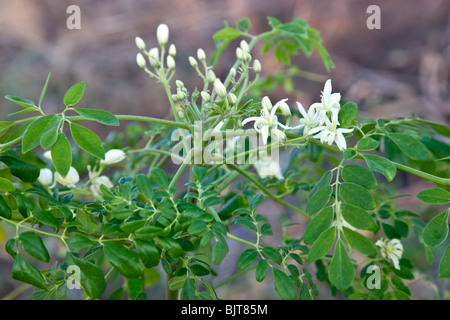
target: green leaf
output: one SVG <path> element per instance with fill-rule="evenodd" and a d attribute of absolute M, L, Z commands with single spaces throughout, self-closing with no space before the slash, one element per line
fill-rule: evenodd
<path fill-rule="evenodd" d="M 448 126 L 441 124 L 432 122 L 427 120 L 421 119 L 415 119 L 415 121 L 425 124 L 429 125 L 437 132 L 443 136 L 448 137 L 450 137 L 450 129 Z"/>
<path fill-rule="evenodd" d="M 98 159 L 105 160 L 105 152 L 101 141 L 97 135 L 92 131 L 80 125 L 73 123 L 70 123 L 70 128 L 73 139 L 80 148 L 98 158 Z"/>
<path fill-rule="evenodd" d="M 196 293 L 196 288 L 193 279 L 189 277 L 185 281 L 181 291 L 180 298 L 182 300 L 198 300 Z"/>
<path fill-rule="evenodd" d="M 255 272 L 256 281 L 261 282 L 265 279 L 268 269 L 268 264 L 266 260 L 262 259 L 258 262 Z"/>
<path fill-rule="evenodd" d="M 248 18 L 245 18 L 241 19 L 238 23 L 239 30 L 240 29 L 244 31 L 247 31 L 250 25 L 250 20 Z"/>
<path fill-rule="evenodd" d="M 306 244 L 310 244 L 314 242 L 322 233 L 330 227 L 333 221 L 334 217 L 334 209 L 330 206 L 324 209 L 318 214 L 314 217 L 312 219 L 308 224 L 304 233 L 303 239 Z"/>
<path fill-rule="evenodd" d="M 239 270 L 242 270 L 249 266 L 250 264 L 254 262 L 258 255 L 258 252 L 254 249 L 247 249 L 241 253 L 238 259 L 237 264 Z"/>
<path fill-rule="evenodd" d="M 5 244 L 5 251 L 13 258 L 17 257 L 16 256 L 16 242 L 15 238 L 10 238 Z"/>
<path fill-rule="evenodd" d="M 223 40 L 230 41 L 239 37 L 240 35 L 241 37 L 241 32 L 238 30 L 234 28 L 225 28 L 220 30 L 213 35 L 213 39 L 216 41 Z"/>
<path fill-rule="evenodd" d="M 75 105 L 80 101 L 83 96 L 85 89 L 85 82 L 79 82 L 68 89 L 68 90 L 65 94 L 64 99 L 63 97 L 63 102 L 66 107 L 69 107 Z"/>
<path fill-rule="evenodd" d="M 206 230 L 207 230 L 207 225 L 204 221 L 198 220 L 196 221 L 194 221 L 188 228 L 188 233 L 192 235 L 200 234 Z"/>
<path fill-rule="evenodd" d="M 120 226 L 120 229 L 125 232 L 128 233 L 133 233 L 137 230 L 141 228 L 145 225 L 146 221 L 144 220 L 131 220 L 133 221 L 128 221 Z"/>
<path fill-rule="evenodd" d="M 375 171 L 379 172 L 384 175 L 389 182 L 393 180 L 396 174 L 397 170 L 395 164 L 391 161 L 385 158 L 376 155 L 372 155 L 368 154 L 367 155 L 363 155 L 368 167 L 373 171 Z"/>
<path fill-rule="evenodd" d="M 175 258 L 181 256 L 184 252 L 183 248 L 179 242 L 174 239 L 170 237 L 165 237 L 163 238 L 159 238 L 159 241 L 162 246 L 167 250 L 171 257 Z"/>
<path fill-rule="evenodd" d="M 33 215 L 33 217 L 46 226 L 52 228 L 56 229 L 60 226 L 59 225 L 56 219 L 49 211 L 45 210 L 40 210 Z"/>
<path fill-rule="evenodd" d="M 40 140 L 42 135 L 47 132 L 48 129 L 54 127 L 55 122 L 57 122 L 57 116 L 53 114 L 54 115 L 49 115 L 40 117 L 31 122 L 27 128 L 23 136 L 22 141 L 22 153 L 25 154 L 39 145 L 40 145 Z"/>
<path fill-rule="evenodd" d="M 409 134 L 401 133 L 390 133 L 388 136 L 397 146 L 402 152 L 410 158 L 414 160 L 430 160 L 430 154 L 428 150 L 422 142 L 418 139 Z"/>
<path fill-rule="evenodd" d="M 432 248 L 434 248 L 438 246 L 444 242 L 448 235 L 449 231 L 448 221 L 450 209 L 448 209 L 433 218 L 423 230 L 423 238 L 426 244 Z"/>
<path fill-rule="evenodd" d="M 52 146 L 51 151 L 52 161 L 54 165 L 56 170 L 62 177 L 66 177 L 69 171 L 72 164 L 72 152 L 71 147 L 69 141 L 64 133 L 60 133 L 57 138 L 56 143 Z"/>
<path fill-rule="evenodd" d="M 35 104 L 33 101 L 26 99 L 9 95 L 6 95 L 5 98 L 24 108 L 36 108 Z"/>
<path fill-rule="evenodd" d="M 40 271 L 23 258 L 20 254 L 17 254 L 14 261 L 12 269 L 12 278 L 32 285 L 41 289 L 47 290 L 46 282 Z"/>
<path fill-rule="evenodd" d="M 79 234 L 74 234 L 67 239 L 67 243 L 70 248 L 77 250 L 81 250 L 90 248 L 94 243 L 94 242 L 87 237 L 83 235 Z"/>
<path fill-rule="evenodd" d="M 117 117 L 113 114 L 107 111 L 103 110 L 96 109 L 80 108 L 74 108 L 75 111 L 82 116 L 87 119 L 96 121 L 103 124 L 111 126 L 119 126 L 119 121 Z"/>
<path fill-rule="evenodd" d="M 39 168 L 35 165 L 12 156 L 0 156 L 0 162 L 3 162 L 7 166 L 8 166 L 10 170 L 12 175 L 17 177 L 25 182 L 31 183 L 37 180 L 39 176 L 40 172 Z"/>
<path fill-rule="evenodd" d="M 174 291 L 181 289 L 182 289 L 187 278 L 187 274 L 185 274 L 181 276 L 176 276 L 172 278 L 168 281 L 168 284 L 169 290 Z"/>
<path fill-rule="evenodd" d="M 162 169 L 158 168 L 152 168 L 150 172 L 150 177 L 154 183 L 158 185 L 164 189 L 167 190 L 169 186 L 169 181 L 167 175 Z"/>
<path fill-rule="evenodd" d="M 255 224 L 252 219 L 246 216 L 238 216 L 234 218 L 231 223 L 234 224 L 239 224 L 244 226 L 250 230 L 257 232 L 257 228 Z"/>
<path fill-rule="evenodd" d="M 0 216 L 1 216 L 7 219 L 11 219 L 12 216 L 12 212 L 10 208 L 4 199 L 3 195 L 0 195 Z"/>
<path fill-rule="evenodd" d="M 308 201 L 306 207 L 306 213 L 310 216 L 322 209 L 322 208 L 326 206 L 330 199 L 332 194 L 332 187 L 328 185 L 320 189 L 316 192 L 309 196 Z"/>
<path fill-rule="evenodd" d="M 253 211 L 263 202 L 264 198 L 262 194 L 258 194 L 254 196 L 250 202 L 250 209 Z"/>
<path fill-rule="evenodd" d="M 100 267 L 88 261 L 80 259 L 76 257 L 69 252 L 67 252 L 66 257 L 66 264 L 70 265 L 74 264 L 80 268 L 80 283 L 83 288 L 88 296 L 93 299 L 99 299 L 102 295 L 106 288 L 106 282 L 102 271 Z"/>
<path fill-rule="evenodd" d="M 19 242 L 24 251 L 33 257 L 41 261 L 46 262 L 50 262 L 50 257 L 49 253 L 42 240 L 40 236 L 35 233 L 30 231 L 27 231 L 20 234 L 19 238 Z"/>
<path fill-rule="evenodd" d="M 57 140 L 58 136 L 58 129 L 60 121 L 57 117 L 56 119 L 51 122 L 47 128 L 47 131 L 43 134 L 42 134 L 40 138 L 40 142 L 41 148 L 45 150 L 52 146 Z"/>
<path fill-rule="evenodd" d="M 450 245 L 448 245 L 442 258 L 440 262 L 439 269 L 439 278 L 450 278 Z"/>
<path fill-rule="evenodd" d="M 375 201 L 372 195 L 363 187 L 357 184 L 349 182 L 342 182 L 339 187 L 339 194 L 343 201 L 349 204 L 352 204 L 367 210 L 371 210 L 375 208 Z"/>
<path fill-rule="evenodd" d="M 136 238 L 135 243 L 138 255 L 141 260 L 146 268 L 150 268 L 154 267 L 158 265 L 160 260 L 160 254 L 157 248 L 150 241 L 146 241 L 137 239 Z"/>
<path fill-rule="evenodd" d="M 355 276 L 355 272 L 353 264 L 348 254 L 341 241 L 342 240 L 338 240 L 333 257 L 330 264 L 329 271 L 329 280 L 336 288 L 340 290 L 344 290 L 350 287 L 352 283 Z"/>
<path fill-rule="evenodd" d="M 97 231 L 98 227 L 96 223 L 93 220 L 90 214 L 81 209 L 77 209 L 77 214 L 75 219 L 77 223 L 77 228 L 81 231 L 89 235 L 92 234 Z"/>
<path fill-rule="evenodd" d="M 375 231 L 377 229 L 377 225 L 373 217 L 370 215 L 363 209 L 357 206 L 352 205 L 347 203 L 342 203 L 340 206 L 340 210 L 343 217 L 345 221 L 354 227 L 358 229 Z"/>
<path fill-rule="evenodd" d="M 273 261 L 278 264 L 281 264 L 283 258 L 282 257 L 278 250 L 275 249 L 271 247 L 264 247 L 262 250 L 265 255 Z"/>
<path fill-rule="evenodd" d="M 288 276 L 283 272 L 276 268 L 273 268 L 273 275 L 274 285 L 275 289 L 283 300 L 296 300 L 297 298 L 297 290 L 295 286 Z"/>
<path fill-rule="evenodd" d="M 359 140 L 355 148 L 360 151 L 368 151 L 376 149 L 379 146 L 380 142 L 374 139 L 370 138 L 364 138 L 360 140 Z"/>
<path fill-rule="evenodd" d="M 41 92 L 40 97 L 38 102 L 38 106 L 41 107 L 43 99 L 46 93 L 49 81 L 51 74 L 52 73 L 49 73 L 44 86 Z"/>
<path fill-rule="evenodd" d="M 218 265 L 224 258 L 227 254 L 229 249 L 227 244 L 223 238 L 219 238 L 219 241 L 216 242 L 213 247 L 213 260 L 214 264 Z"/>
<path fill-rule="evenodd" d="M 135 231 L 135 234 L 137 238 L 144 240 L 151 240 L 157 237 L 162 236 L 167 236 L 167 230 L 163 228 L 149 225 L 141 228 Z"/>
<path fill-rule="evenodd" d="M 194 275 L 197 276 L 205 276 L 209 274 L 210 274 L 210 270 L 203 266 L 204 265 L 198 264 L 194 264 L 189 267 L 189 268 Z"/>
<path fill-rule="evenodd" d="M 356 250 L 368 256 L 373 256 L 377 255 L 378 251 L 373 241 L 360 233 L 345 227 L 343 227 L 344 234 L 345 238 L 350 246 L 351 247 Z"/>
<path fill-rule="evenodd" d="M 417 198 L 418 198 L 424 202 L 434 204 L 446 204 L 450 202 L 450 192 L 444 189 L 436 187 L 436 188 L 427 189 L 422 191 L 417 194 Z"/>
<path fill-rule="evenodd" d="M 330 185 L 333 175 L 331 171 L 327 171 L 319 180 L 314 186 L 309 196 L 310 198 L 313 197 L 314 194 L 323 188 Z"/>
<path fill-rule="evenodd" d="M 108 260 L 120 274 L 128 278 L 133 278 L 141 276 L 143 272 L 143 269 L 138 259 L 134 253 L 124 246 L 116 242 L 103 242 L 103 249 L 105 256 Z"/>
<path fill-rule="evenodd" d="M 334 226 L 329 228 L 321 234 L 313 244 L 310 249 L 309 253 L 308 254 L 308 259 L 309 261 L 313 261 L 317 260 L 321 258 L 329 252 L 333 245 L 335 241 L 336 235 L 336 229 Z"/>
<path fill-rule="evenodd" d="M 340 110 L 338 115 L 338 119 L 340 124 L 340 127 L 346 128 L 348 126 L 354 121 L 358 114 L 358 108 L 356 104 L 352 102 L 349 102 L 344 104 Z"/>
<path fill-rule="evenodd" d="M 342 179 L 346 182 L 350 182 L 355 183 L 367 189 L 376 189 L 378 184 L 373 174 L 370 170 L 363 166 L 355 164 L 349 164 L 343 167 L 341 175 L 342 175 Z"/>
<path fill-rule="evenodd" d="M 7 192 L 11 192 L 15 190 L 15 188 L 11 181 L 7 180 L 8 179 L 2 178 L 0 176 L 0 190 Z"/>
<path fill-rule="evenodd" d="M 200 184 L 204 179 L 207 173 L 207 169 L 203 167 L 199 166 L 194 166 L 192 169 L 192 170 L 194 174 L 197 179 L 197 180 Z"/>

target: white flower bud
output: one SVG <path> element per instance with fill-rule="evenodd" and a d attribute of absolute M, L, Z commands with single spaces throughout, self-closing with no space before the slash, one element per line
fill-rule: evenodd
<path fill-rule="evenodd" d="M 185 115 L 183 110 L 179 110 L 178 113 L 178 115 L 180 119 L 184 119 Z"/>
<path fill-rule="evenodd" d="M 159 65 L 159 49 L 155 47 L 149 50 L 149 59 L 151 66 L 156 67 Z"/>
<path fill-rule="evenodd" d="M 176 65 L 174 58 L 170 55 L 168 55 L 166 59 L 167 61 L 167 65 L 169 69 L 174 69 Z"/>
<path fill-rule="evenodd" d="M 100 196 L 100 188 L 102 185 L 102 184 L 106 186 L 107 188 L 111 188 L 114 186 L 108 177 L 104 175 L 94 178 L 90 187 L 91 192 L 96 196 Z"/>
<path fill-rule="evenodd" d="M 176 102 L 178 101 L 178 97 L 177 94 L 172 94 L 172 99 L 175 103 Z"/>
<path fill-rule="evenodd" d="M 237 102 L 237 98 L 235 94 L 231 93 L 230 92 L 228 96 L 230 103 L 235 104 Z"/>
<path fill-rule="evenodd" d="M 146 45 L 143 39 L 137 36 L 136 38 L 135 36 L 135 42 L 137 47 L 141 50 L 145 50 L 146 49 Z"/>
<path fill-rule="evenodd" d="M 270 100 L 266 95 L 264 98 L 263 96 L 262 103 L 261 101 L 263 108 L 264 108 L 268 110 L 269 112 L 272 108 L 272 104 Z"/>
<path fill-rule="evenodd" d="M 197 51 L 197 56 L 198 60 L 203 61 L 207 60 L 206 59 L 206 55 L 203 49 L 199 48 Z"/>
<path fill-rule="evenodd" d="M 189 62 L 192 67 L 195 68 L 199 65 L 198 64 L 194 57 L 190 56 L 189 58 Z"/>
<path fill-rule="evenodd" d="M 210 101 L 211 97 L 210 94 L 205 91 L 203 91 L 202 90 L 201 95 L 203 99 L 203 100 L 208 101 Z"/>
<path fill-rule="evenodd" d="M 176 86 L 180 88 L 183 88 L 184 87 L 184 83 L 180 80 L 176 80 Z"/>
<path fill-rule="evenodd" d="M 43 157 L 49 160 L 52 160 L 51 153 L 51 151 L 45 151 L 43 155 Z"/>
<path fill-rule="evenodd" d="M 78 184 L 80 177 L 79 179 L 79 175 L 76 169 L 72 167 L 70 167 L 68 174 L 67 173 L 66 177 L 62 177 L 57 171 L 55 174 L 55 180 L 62 185 L 69 187 L 74 187 L 77 182 Z"/>
<path fill-rule="evenodd" d="M 247 42 L 244 40 L 243 39 L 240 43 L 240 45 L 241 49 L 245 52 L 249 52 L 250 50 L 249 51 L 249 46 Z"/>
<path fill-rule="evenodd" d="M 136 57 L 136 61 L 138 66 L 141 68 L 145 68 L 146 66 L 146 61 L 144 57 L 141 53 L 138 53 Z"/>
<path fill-rule="evenodd" d="M 214 82 L 216 78 L 216 76 L 214 72 L 212 71 L 214 70 L 209 70 L 208 73 L 207 77 L 209 82 Z"/>
<path fill-rule="evenodd" d="M 252 57 L 248 51 L 244 51 L 243 54 L 242 60 L 243 58 L 243 60 L 249 62 L 247 61 L 251 61 Z"/>
<path fill-rule="evenodd" d="M 284 116 L 287 117 L 291 116 L 291 113 L 290 108 L 287 103 L 283 102 L 277 107 L 281 110 L 281 111 Z"/>
<path fill-rule="evenodd" d="M 236 75 L 236 69 L 235 68 L 231 68 L 229 73 L 231 78 L 234 78 Z"/>
<path fill-rule="evenodd" d="M 187 97 L 186 96 L 186 95 L 183 91 L 179 90 L 178 89 L 177 96 L 179 100 L 181 100 Z"/>
<path fill-rule="evenodd" d="M 108 165 L 110 165 L 118 163 L 125 159 L 125 152 L 119 149 L 112 149 L 105 153 L 105 159 L 103 160 L 101 160 L 101 164 Z"/>
<path fill-rule="evenodd" d="M 236 47 L 236 56 L 238 60 L 243 60 L 243 53 L 244 53 L 242 49 L 243 48 L 238 47 L 237 49 Z"/>
<path fill-rule="evenodd" d="M 214 88 L 219 97 L 223 97 L 222 98 L 226 97 L 227 93 L 226 89 L 224 85 L 219 78 L 216 78 L 214 81 Z"/>
<path fill-rule="evenodd" d="M 262 68 L 261 65 L 260 61 L 257 59 L 255 59 L 253 63 L 253 68 L 255 72 L 256 73 L 260 73 Z"/>
<path fill-rule="evenodd" d="M 38 180 L 42 185 L 47 186 L 51 185 L 53 182 L 53 173 L 50 169 L 46 168 L 40 170 L 40 174 L 39 175 Z"/>
<path fill-rule="evenodd" d="M 176 56 L 176 46 L 173 44 L 171 44 L 169 48 L 169 55 L 174 56 L 172 57 Z"/>
<path fill-rule="evenodd" d="M 167 25 L 165 24 L 160 24 L 157 29 L 157 38 L 158 42 L 161 46 L 165 46 L 165 44 L 167 44 L 169 37 L 169 29 Z"/>

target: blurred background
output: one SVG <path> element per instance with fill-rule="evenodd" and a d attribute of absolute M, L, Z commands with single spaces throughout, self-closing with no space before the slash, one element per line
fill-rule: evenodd
<path fill-rule="evenodd" d="M 13 0 L 0 3 L 0 96 L 13 95 L 37 101 L 48 74 L 52 74 L 43 107 L 48 114 L 62 111 L 62 99 L 66 90 L 75 83 L 85 80 L 87 88 L 80 106 L 104 109 L 116 114 L 129 114 L 166 117 L 170 110 L 161 87 L 136 66 L 135 35 L 143 38 L 149 47 L 156 46 L 156 27 L 165 22 L 170 28 L 170 42 L 177 45 L 177 79 L 182 80 L 190 91 L 200 85 L 200 80 L 194 73 L 187 60 L 190 55 L 195 56 L 198 48 L 203 48 L 208 56 L 215 50 L 211 36 L 227 21 L 232 24 L 247 16 L 251 22 L 249 32 L 255 34 L 269 30 L 266 16 L 273 16 L 285 23 L 298 16 L 319 31 L 336 67 L 328 73 L 316 51 L 309 59 L 302 56 L 294 58 L 293 63 L 314 76 L 295 78 L 296 94 L 287 95 L 282 90 L 270 93 L 273 102 L 288 96 L 292 107 L 297 99 L 305 106 L 318 100 L 325 79 L 332 78 L 334 92 L 341 92 L 344 100 L 356 102 L 363 116 L 393 118 L 414 113 L 427 119 L 448 125 L 450 121 L 449 73 L 450 69 L 450 1 L 443 0 L 383 1 L 342 0 L 338 1 L 320 0 L 225 0 L 217 1 L 195 0 L 141 0 L 119 1 L 82 0 L 76 1 L 46 0 Z M 267 298 L 266 292 L 237 279 L 234 289 L 221 290 L 225 299 L 254 299 Z M 9 281 L 11 257 L 0 254 L 0 299 L 18 283 Z M 81 30 L 69 30 L 66 26 L 67 6 L 77 4 L 81 10 Z M 369 16 L 365 11 L 371 3 L 381 7 L 381 29 L 369 30 L 365 24 Z M 281 68 L 271 54 L 259 55 L 257 49 L 252 56 L 261 60 L 264 75 L 275 73 Z M 234 61 L 234 48 L 232 44 L 214 72 L 223 79 Z M 416 298 L 434 298 L 434 288 L 422 280 L 414 292 Z M 6 114 L 18 110 L 12 103 L 0 99 L 0 119 L 7 120 Z M 416 194 L 424 186 L 413 183 L 404 186 L 404 193 Z M 88 124 L 102 137 L 108 136 L 108 128 Z M 415 202 L 405 202 L 405 206 L 417 206 Z M 270 212 L 279 212 L 275 205 Z"/>

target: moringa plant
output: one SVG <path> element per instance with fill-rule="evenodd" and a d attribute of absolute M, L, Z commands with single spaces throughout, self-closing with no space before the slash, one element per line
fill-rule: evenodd
<path fill-rule="evenodd" d="M 81 105 L 86 83 L 80 81 L 65 92 L 62 112 L 48 115 L 43 102 L 50 77 L 46 81 L 38 102 L 13 96 L 5 98 L 23 108 L 14 114 L 35 114 L 18 121 L 0 121 L 0 222 L 13 236 L 3 244 L 12 261 L 11 277 L 24 283 L 24 289 L 33 287 L 30 299 L 67 299 L 71 289 L 81 289 L 83 299 L 145 299 L 154 296 L 155 283 L 165 281 L 166 299 L 221 299 L 219 288 L 234 285 L 231 281 L 250 272 L 256 282 L 267 282 L 282 299 L 313 299 L 319 297 L 318 283 L 323 282 L 334 296 L 351 299 L 410 299 L 409 280 L 422 276 L 409 257 L 419 254 L 431 264 L 435 257 L 440 260 L 439 278 L 450 278 L 450 246 L 444 251 L 440 246 L 447 240 L 450 193 L 449 167 L 450 147 L 445 141 L 450 135 L 450 128 L 412 115 L 397 119 L 371 119 L 359 115 L 357 105 L 333 91 L 331 79 L 324 82 L 324 91 L 315 93 L 316 101 L 306 109 L 300 102 L 292 103 L 286 99 L 272 101 L 269 89 L 281 84 L 292 89 L 292 76 L 299 67 L 292 66 L 291 57 L 302 53 L 309 56 L 317 49 L 327 70 L 335 67 L 317 31 L 300 18 L 285 24 L 269 16 L 270 31 L 255 36 L 249 33 L 249 19 L 244 19 L 213 34 L 216 51 L 208 57 L 203 48 L 187 60 L 201 80 L 202 88 L 189 89 L 176 75 L 176 46 L 169 43 L 169 28 L 162 23 L 157 29 L 157 44 L 149 48 L 142 38 L 136 37 L 137 65 L 164 88 L 171 111 L 170 117 L 163 119 L 145 116 L 119 115 Z M 412 196 L 431 206 L 432 218 L 424 210 L 399 207 L 397 200 L 401 196 L 399 171 L 422 179 L 432 186 Z M 252 48 L 259 43 L 263 54 L 273 50 L 276 60 L 286 65 L 278 75 L 266 75 Z M 245 247 L 236 260 L 226 262 L 236 267 L 236 272 L 228 278 L 216 281 L 232 242 L 239 242 Z M 236 60 L 224 78 L 217 77 L 214 71 L 223 52 L 240 40 L 236 50 Z M 125 120 L 133 123 L 111 133 L 104 141 L 84 125 L 88 120 L 115 127 Z M 262 201 L 274 202 L 283 217 L 275 227 L 270 222 Z M 282 231 L 276 245 L 267 240 L 274 228 Z"/>

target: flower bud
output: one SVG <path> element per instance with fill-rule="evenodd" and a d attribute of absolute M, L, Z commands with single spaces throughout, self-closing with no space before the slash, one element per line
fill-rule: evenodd
<path fill-rule="evenodd" d="M 160 24 L 157 29 L 157 39 L 158 43 L 162 46 L 164 46 L 167 44 L 169 37 L 169 29 L 167 25 L 165 24 Z"/>
<path fill-rule="evenodd" d="M 91 192 L 96 196 L 100 196 L 100 189 L 102 185 L 104 185 L 108 188 L 112 188 L 114 186 L 108 177 L 104 175 L 94 178 L 90 187 Z"/>
<path fill-rule="evenodd" d="M 219 97 L 223 97 L 222 98 L 226 97 L 227 93 L 226 89 L 224 85 L 219 78 L 216 78 L 214 81 L 214 88 Z"/>
<path fill-rule="evenodd" d="M 135 36 L 135 41 L 136 45 L 138 48 L 138 49 L 142 50 L 142 51 L 146 49 L 146 45 L 143 39 L 137 36 L 136 38 Z"/>
<path fill-rule="evenodd" d="M 243 53 L 242 60 L 247 61 L 247 62 L 251 61 L 252 57 L 250 53 L 248 51 L 244 51 Z"/>
<path fill-rule="evenodd" d="M 176 80 L 176 86 L 179 88 L 184 88 L 184 83 L 180 80 Z"/>
<path fill-rule="evenodd" d="M 184 119 L 185 115 L 183 110 L 179 110 L 178 112 L 178 116 L 180 119 Z"/>
<path fill-rule="evenodd" d="M 55 180 L 59 183 L 64 186 L 70 187 L 74 187 L 77 182 L 78 184 L 80 177 L 79 179 L 79 175 L 76 169 L 72 167 L 70 167 L 68 174 L 67 173 L 66 177 L 62 177 L 57 171 L 55 174 Z"/>
<path fill-rule="evenodd" d="M 216 76 L 213 70 L 209 70 L 207 76 L 208 81 L 210 82 L 214 82 L 216 78 Z"/>
<path fill-rule="evenodd" d="M 141 53 L 138 53 L 136 57 L 136 61 L 138 66 L 141 68 L 145 68 L 146 66 L 146 61 L 144 57 Z"/>
<path fill-rule="evenodd" d="M 229 72 L 231 78 L 235 78 L 236 74 L 236 69 L 235 68 L 231 68 Z"/>
<path fill-rule="evenodd" d="M 284 116 L 287 117 L 291 116 L 291 113 L 290 108 L 287 103 L 283 102 L 281 103 L 280 103 L 278 107 L 281 111 Z"/>
<path fill-rule="evenodd" d="M 241 49 L 245 52 L 249 52 L 250 50 L 249 51 L 249 46 L 247 42 L 244 40 L 243 39 L 240 43 L 240 45 Z"/>
<path fill-rule="evenodd" d="M 270 100 L 266 95 L 264 98 L 263 96 L 262 103 L 261 101 L 263 108 L 264 108 L 268 110 L 269 112 L 272 108 L 272 104 Z"/>
<path fill-rule="evenodd" d="M 166 59 L 167 61 L 167 65 L 169 69 L 174 69 L 176 65 L 174 58 L 170 55 L 168 55 Z"/>
<path fill-rule="evenodd" d="M 40 170 L 40 175 L 39 173 L 38 181 L 44 186 L 48 186 L 52 184 L 53 182 L 53 174 L 51 170 L 47 168 L 45 168 Z"/>
<path fill-rule="evenodd" d="M 256 73 L 260 73 L 262 68 L 261 65 L 260 61 L 257 59 L 255 59 L 253 64 L 253 68 L 255 72 Z"/>
<path fill-rule="evenodd" d="M 242 49 L 243 48 L 238 47 L 236 50 L 236 56 L 238 60 L 243 60 L 243 53 L 244 53 Z"/>
<path fill-rule="evenodd" d="M 125 152 L 119 149 L 112 149 L 105 153 L 105 159 L 103 160 L 101 160 L 101 164 L 108 165 L 110 165 L 118 163 L 125 159 Z"/>
<path fill-rule="evenodd" d="M 173 56 L 174 58 L 176 55 L 176 46 L 173 44 L 171 44 L 169 48 L 169 52 L 168 50 L 169 55 Z"/>
<path fill-rule="evenodd" d="M 210 94 L 205 91 L 202 91 L 201 94 L 203 100 L 206 101 L 210 101 L 211 97 Z"/>
<path fill-rule="evenodd" d="M 177 96 L 178 100 L 182 100 L 187 97 L 186 96 L 186 95 L 183 91 L 179 90 L 178 89 Z"/>
<path fill-rule="evenodd" d="M 51 151 L 45 151 L 43 155 L 43 157 L 49 160 L 52 160 L 51 153 Z"/>
<path fill-rule="evenodd" d="M 229 93 L 228 98 L 229 98 L 229 102 L 233 104 L 235 104 L 237 102 L 237 98 L 235 94 L 231 93 Z"/>
<path fill-rule="evenodd" d="M 178 101 L 178 97 L 177 94 L 172 94 L 172 99 L 175 103 L 176 102 Z"/>
<path fill-rule="evenodd" d="M 149 59 L 151 66 L 156 67 L 159 65 L 159 49 L 155 47 L 149 50 Z"/>
<path fill-rule="evenodd" d="M 197 51 L 197 56 L 198 60 L 203 61 L 207 60 L 206 59 L 206 55 L 203 49 L 199 48 Z"/>
<path fill-rule="evenodd" d="M 199 65 L 198 64 L 194 57 L 190 56 L 189 58 L 189 62 L 192 67 L 195 68 Z"/>

